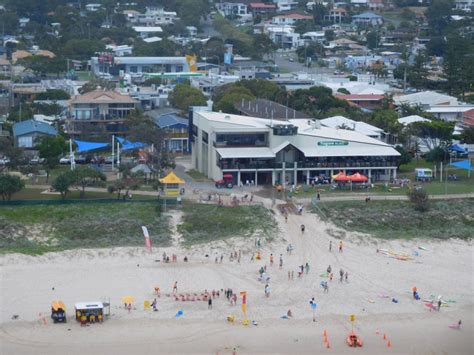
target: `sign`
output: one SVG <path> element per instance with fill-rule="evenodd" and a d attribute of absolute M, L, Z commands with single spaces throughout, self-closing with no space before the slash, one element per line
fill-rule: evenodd
<path fill-rule="evenodd" d="M 350 315 L 350 321 L 353 322 L 356 320 L 356 316 L 354 315 Z"/>
<path fill-rule="evenodd" d="M 197 71 L 197 57 L 194 55 L 186 55 L 186 61 L 188 65 L 189 69 L 189 71 L 193 72 Z"/>
<path fill-rule="evenodd" d="M 345 146 L 349 145 L 349 142 L 345 141 L 321 141 L 317 143 L 319 147 L 320 146 Z"/>
<path fill-rule="evenodd" d="M 232 54 L 230 53 L 224 53 L 224 63 L 228 65 L 232 64 Z"/>

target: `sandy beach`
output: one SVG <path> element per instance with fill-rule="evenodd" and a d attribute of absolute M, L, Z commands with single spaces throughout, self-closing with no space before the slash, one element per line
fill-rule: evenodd
<path fill-rule="evenodd" d="M 473 246 L 471 242 L 455 241 L 440 242 L 423 239 L 411 241 L 384 241 L 349 232 L 345 233 L 343 253 L 337 251 L 339 240 L 333 237 L 343 232 L 312 214 L 290 215 L 288 223 L 277 213 L 280 233 L 272 244 L 262 243 L 262 261 L 250 260 L 255 251 L 255 240 L 237 238 L 185 250 L 177 247 L 163 249 L 155 245 L 152 254 L 141 248 L 123 248 L 88 250 L 75 250 L 38 256 L 11 254 L 0 257 L 1 275 L 0 313 L 1 317 L 0 349 L 2 354 L 72 354 L 90 352 L 101 354 L 149 354 L 153 353 L 198 354 L 284 354 L 326 352 L 330 353 L 467 354 L 474 353 L 473 326 L 474 275 Z M 235 292 L 248 291 L 248 318 L 259 325 L 243 326 L 240 296 L 236 305 L 231 305 L 223 294 L 214 299 L 212 311 L 204 301 L 176 301 L 171 295 L 174 281 L 178 281 L 178 294 L 199 294 L 203 292 L 230 288 Z M 74 319 L 74 302 L 97 300 L 111 302 L 111 317 L 102 324 L 81 327 Z M 68 308 L 68 324 L 53 324 L 49 318 L 51 300 L 62 299 Z M 364 342 L 364 348 L 353 349 L 346 346 L 346 337 L 351 329 L 350 314 L 357 316 L 353 326 Z M 439 311 L 430 311 L 422 301 L 432 295 L 450 302 Z M 158 300 L 158 312 L 144 311 L 144 300 L 153 300 L 155 286 L 161 287 L 161 296 Z M 264 284 L 258 280 L 258 269 L 266 264 L 269 277 L 270 297 L 264 297 Z M 329 283 L 329 293 L 324 293 L 320 283 L 329 264 L 335 276 Z M 384 249 L 411 256 L 409 261 L 387 257 L 376 249 Z M 121 296 L 133 295 L 136 299 L 131 313 L 122 307 Z M 165 264 L 161 261 L 163 252 L 178 254 L 178 262 Z M 309 273 L 298 278 L 297 267 L 308 262 L 310 266 Z M 229 260 L 230 251 L 242 251 L 241 263 Z M 313 296 L 317 304 L 314 323 L 309 301 Z M 416 284 L 422 300 L 414 301 L 411 290 Z M 348 272 L 348 281 L 339 282 L 340 268 Z M 447 327 L 461 319 L 463 324 L 460 330 Z M 230 324 L 225 318 L 232 313 L 238 320 Z M 323 330 L 327 331 L 330 348 L 323 341 Z M 294 248 L 292 255 L 287 255 L 286 248 L 290 242 Z M 293 314 L 291 319 L 281 319 L 290 308 Z M 294 280 L 288 280 L 288 271 L 294 271 Z M 214 263 L 221 254 L 225 255 L 222 263 Z M 269 258 L 271 252 L 274 257 L 274 265 L 270 267 Z M 181 309 L 185 314 L 177 319 L 174 315 Z M 280 253 L 283 258 L 283 268 L 278 267 Z M 301 223 L 307 227 L 303 235 L 300 230 Z M 333 244 L 332 252 L 327 249 L 331 240 Z M 179 220 L 179 214 L 174 213 L 175 222 Z M 183 263 L 184 255 L 190 259 Z"/>

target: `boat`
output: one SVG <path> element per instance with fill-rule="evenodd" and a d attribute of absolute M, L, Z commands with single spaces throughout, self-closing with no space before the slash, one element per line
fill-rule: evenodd
<path fill-rule="evenodd" d="M 362 341 L 360 337 L 356 334 L 353 332 L 351 332 L 346 339 L 347 341 L 348 346 L 353 347 L 362 347 Z"/>

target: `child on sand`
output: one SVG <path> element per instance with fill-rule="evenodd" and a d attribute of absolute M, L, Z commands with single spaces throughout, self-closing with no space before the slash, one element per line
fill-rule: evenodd
<path fill-rule="evenodd" d="M 301 231 L 304 235 L 305 230 L 305 226 L 303 223 L 301 226 Z"/>
<path fill-rule="evenodd" d="M 329 250 L 331 253 L 332 249 L 332 241 L 330 241 L 329 246 Z"/>
<path fill-rule="evenodd" d="M 279 267 L 281 269 L 283 265 L 283 261 L 282 254 L 280 254 Z"/>
<path fill-rule="evenodd" d="M 270 254 L 270 266 L 273 266 L 273 254 Z"/>
<path fill-rule="evenodd" d="M 329 275 L 329 280 L 332 281 L 333 279 L 333 275 L 332 271 Z"/>
<path fill-rule="evenodd" d="M 341 240 L 339 243 L 339 252 L 342 253 L 343 251 L 343 243 Z"/>
<path fill-rule="evenodd" d="M 173 286 L 173 293 L 177 292 L 176 293 L 179 291 L 178 290 L 177 286 L 177 282 L 176 280 Z"/>

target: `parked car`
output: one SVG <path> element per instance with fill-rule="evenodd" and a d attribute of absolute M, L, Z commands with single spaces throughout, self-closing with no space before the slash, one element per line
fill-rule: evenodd
<path fill-rule="evenodd" d="M 71 157 L 68 156 L 64 157 L 60 158 L 60 159 L 59 163 L 62 164 L 70 164 L 70 158 Z"/>
<path fill-rule="evenodd" d="M 40 164 L 44 162 L 44 158 L 41 158 L 37 156 L 33 157 L 30 161 L 30 164 L 37 165 L 35 164 Z"/>

